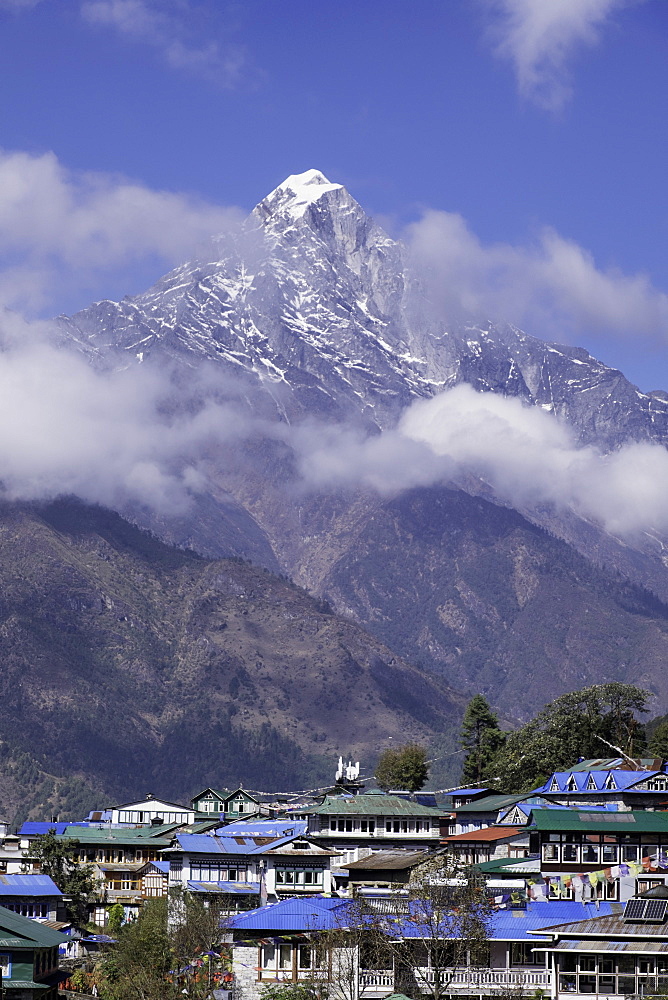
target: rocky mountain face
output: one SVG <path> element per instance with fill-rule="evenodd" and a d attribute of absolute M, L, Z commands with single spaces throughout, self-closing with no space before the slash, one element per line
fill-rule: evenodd
<path fill-rule="evenodd" d="M 517 397 L 568 424 L 577 440 L 607 451 L 627 441 L 668 441 L 668 395 L 641 392 L 621 375 L 578 348 L 546 343 L 507 325 L 473 324 L 448 329 L 438 322 L 404 248 L 382 231 L 345 189 L 315 171 L 290 177 L 256 207 L 239 233 L 213 240 L 207 256 L 176 269 L 142 295 L 117 303 L 104 301 L 59 322 L 61 341 L 85 353 L 96 367 L 170 362 L 184 379 L 204 365 L 214 368 L 236 400 L 261 419 L 293 427 L 310 420 L 356 427 L 370 434 L 393 427 L 406 405 L 464 382 L 476 389 Z M 624 578 L 647 587 L 668 601 L 663 539 L 645 537 L 632 547 L 567 511 L 504 508 L 484 483 L 460 483 L 388 498 L 354 488 L 294 493 L 294 454 L 259 435 L 241 455 L 210 458 L 210 488 L 180 523 L 141 511 L 127 512 L 166 538 L 209 555 L 239 554 L 286 573 L 391 644 L 412 662 L 420 661 L 466 692 L 481 690 L 519 719 L 551 695 L 609 677 L 637 682 L 641 674 L 662 704 L 666 696 L 659 666 L 663 652 L 663 608 L 648 595 L 625 590 Z M 518 702 L 517 690 L 535 692 Z"/>
<path fill-rule="evenodd" d="M 662 393 L 642 394 L 618 371 L 599 362 L 582 349 L 545 343 L 508 325 L 443 329 L 428 313 L 419 282 L 408 270 L 405 249 L 381 230 L 342 186 L 330 183 L 314 170 L 289 178 L 254 209 L 240 234 L 211 241 L 211 259 L 194 261 L 174 270 L 144 294 L 118 303 L 104 301 L 60 322 L 63 338 L 74 342 L 103 367 L 118 361 L 119 352 L 141 363 L 161 355 L 194 367 L 203 360 L 214 361 L 236 379 L 244 379 L 258 388 L 267 406 L 281 416 L 317 415 L 387 426 L 411 400 L 465 382 L 477 389 L 520 397 L 528 403 L 553 412 L 575 430 L 579 440 L 611 448 L 628 439 L 666 442 L 668 435 L 668 396 Z"/>
<path fill-rule="evenodd" d="M 339 752 L 355 754 L 369 772 L 389 737 L 430 743 L 456 731 L 464 700 L 434 676 L 394 655 L 384 644 L 286 580 L 238 560 L 210 560 L 169 547 L 109 511 L 65 499 L 45 506 L 5 505 L 0 510 L 0 655 L 3 664 L 0 706 L 0 814 L 5 819 L 78 814 L 111 799 L 153 793 L 184 801 L 207 784 L 276 789 L 317 787 L 331 780 Z"/>

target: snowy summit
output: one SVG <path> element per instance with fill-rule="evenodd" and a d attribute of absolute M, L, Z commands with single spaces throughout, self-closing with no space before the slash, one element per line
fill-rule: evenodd
<path fill-rule="evenodd" d="M 302 173 L 290 175 L 261 202 L 257 207 L 266 218 L 277 215 L 286 216 L 296 220 L 302 217 L 309 207 L 331 192 L 344 190 L 342 185 L 331 183 L 319 170 L 311 169 Z"/>

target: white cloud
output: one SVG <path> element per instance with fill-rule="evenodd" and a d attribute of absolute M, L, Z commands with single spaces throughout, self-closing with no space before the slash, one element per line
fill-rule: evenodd
<path fill-rule="evenodd" d="M 233 228 L 242 217 L 240 211 L 214 206 L 189 195 L 154 190 L 122 177 L 66 170 L 53 153 L 39 155 L 0 151 L 0 303 L 33 314 L 48 308 L 56 292 L 62 293 L 63 288 L 86 292 L 102 273 L 108 277 L 115 269 L 126 271 L 147 258 L 165 269 L 192 255 L 198 245 L 215 233 Z"/>
<path fill-rule="evenodd" d="M 235 86 L 240 80 L 245 63 L 245 54 L 242 47 L 228 43 L 223 44 L 216 39 L 199 37 L 193 26 L 194 19 L 192 6 L 186 3 L 151 2 L 151 0 L 82 0 L 81 15 L 91 25 L 113 29 L 130 41 L 147 45 L 159 51 L 169 66 L 175 69 L 185 70 L 227 87 Z"/>
<path fill-rule="evenodd" d="M 115 372 L 97 372 L 79 355 L 49 343 L 49 323 L 28 324 L 16 316 L 6 314 L 0 318 L 0 487 L 6 499 L 47 499 L 63 494 L 75 494 L 85 500 L 122 508 L 129 501 L 144 503 L 160 513 L 182 513 L 205 482 L 204 461 L 211 447 L 229 446 L 251 432 L 254 427 L 238 406 L 213 400 L 225 390 L 224 381 L 191 373 L 187 389 L 177 390 L 168 369 L 142 365 Z"/>
<path fill-rule="evenodd" d="M 500 498 L 519 505 L 552 504 L 559 509 L 568 508 L 603 525 L 607 530 L 626 537 L 647 529 L 668 530 L 668 450 L 658 445 L 633 442 L 606 456 L 591 447 L 577 447 L 568 429 L 551 416 L 516 399 L 489 393 L 479 393 L 462 384 L 434 398 L 416 402 L 408 408 L 397 428 L 370 438 L 345 430 L 304 428 L 294 433 L 302 458 L 303 479 L 310 489 L 363 485 L 388 495 L 411 487 L 450 482 L 467 473 L 490 483 Z"/>
<path fill-rule="evenodd" d="M 577 48 L 596 43 L 601 27 L 615 11 L 634 0 L 485 0 L 486 4 L 496 15 L 494 26 L 498 53 L 513 63 L 521 94 L 549 110 L 558 110 L 570 96 L 571 90 L 568 79 L 568 62 Z"/>
<path fill-rule="evenodd" d="M 452 323 L 467 319 L 502 320 L 536 331 L 539 336 L 563 342 L 581 333 L 632 334 L 659 340 L 668 340 L 668 294 L 654 287 L 649 279 L 642 274 L 626 275 L 615 269 L 599 269 L 588 251 L 550 229 L 544 229 L 535 244 L 523 246 L 501 243 L 484 246 L 458 214 L 430 211 L 407 230 L 406 236 L 415 270 L 420 277 L 419 295 L 428 299 L 436 321 Z"/>

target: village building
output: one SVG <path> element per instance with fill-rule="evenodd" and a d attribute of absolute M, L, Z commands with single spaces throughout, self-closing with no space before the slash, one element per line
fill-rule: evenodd
<path fill-rule="evenodd" d="M 371 850 L 380 850 L 402 848 L 412 850 L 439 845 L 443 810 L 437 806 L 425 805 L 408 797 L 380 792 L 368 792 L 355 795 L 326 796 L 321 804 L 300 811 L 299 817 L 308 820 L 308 836 L 339 854 L 341 865 L 358 860 Z"/>
<path fill-rule="evenodd" d="M 313 897 L 287 900 L 232 917 L 230 928 L 233 938 L 233 971 L 239 1000 L 260 1000 L 263 987 L 272 982 L 307 983 L 319 979 L 335 985 L 342 974 L 346 976 L 345 995 L 352 1000 L 387 998 L 405 982 L 405 969 L 395 965 L 391 949 L 387 951 L 383 968 L 373 967 L 365 955 L 364 938 L 357 933 L 346 941 L 345 931 L 349 928 L 359 930 L 359 912 L 352 901 L 334 898 Z M 446 993 L 453 997 L 488 997 L 502 993 L 556 995 L 557 981 L 548 949 L 552 946 L 536 937 L 555 924 L 573 924 L 611 918 L 614 904 L 602 903 L 598 905 L 559 901 L 547 903 L 522 903 L 497 909 L 490 918 L 488 960 L 484 966 L 467 966 L 448 969 L 445 974 Z M 390 933 L 398 944 L 413 942 L 416 956 L 429 953 L 419 948 L 420 925 L 409 918 L 399 922 Z M 414 987 L 428 995 L 430 979 L 434 974 L 427 956 L 414 979 Z M 352 967 L 354 982 L 349 981 Z"/>
<path fill-rule="evenodd" d="M 228 828 L 223 828 L 217 835 L 178 834 L 163 856 L 170 863 L 169 886 L 181 885 L 190 891 L 228 897 L 226 901 L 230 910 L 255 906 L 261 893 L 272 899 L 316 892 L 332 892 L 331 860 L 334 853 L 302 835 L 270 836 L 246 834 L 225 835 Z"/>
<path fill-rule="evenodd" d="M 57 1000 L 59 984 L 66 976 L 58 970 L 59 956 L 59 947 L 67 944 L 68 939 L 64 934 L 33 920 L 0 906 L 0 969 L 2 976 L 3 1000 Z"/>
<path fill-rule="evenodd" d="M 244 819 L 260 815 L 262 810 L 258 799 L 241 787 L 232 792 L 218 791 L 209 787 L 201 792 L 191 800 L 192 809 L 196 812 L 197 818 L 215 816 L 226 822 L 231 822 L 238 819 Z"/>
<path fill-rule="evenodd" d="M 16 873 L 17 874 L 0 874 L 0 906 L 30 919 L 56 921 L 62 918 L 63 907 L 63 894 L 48 875 Z"/>

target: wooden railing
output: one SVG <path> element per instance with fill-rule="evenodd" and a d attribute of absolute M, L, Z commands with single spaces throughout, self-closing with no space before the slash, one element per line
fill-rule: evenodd
<path fill-rule="evenodd" d="M 446 970 L 442 973 L 442 987 L 446 989 L 467 990 L 471 988 L 481 989 L 492 992 L 496 989 L 525 987 L 532 989 L 550 989 L 552 980 L 550 970 L 521 970 L 460 969 L 453 972 Z M 376 989 L 394 989 L 394 974 L 390 971 L 365 971 L 360 973 L 359 981 L 360 993 Z M 427 991 L 435 979 L 434 969 L 416 969 L 414 976 L 416 983 Z"/>

